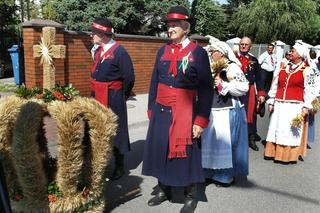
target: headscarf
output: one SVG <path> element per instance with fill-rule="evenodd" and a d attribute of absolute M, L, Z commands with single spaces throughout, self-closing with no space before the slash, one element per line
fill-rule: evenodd
<path fill-rule="evenodd" d="M 308 58 L 309 50 L 307 46 L 299 42 L 296 42 L 293 47 L 302 58 L 306 59 Z"/>
<path fill-rule="evenodd" d="M 235 63 L 240 66 L 242 65 L 235 55 L 230 46 L 226 43 L 222 41 L 215 41 L 209 45 L 208 50 L 209 51 L 217 50 L 218 51 L 224 55 L 231 61 Z"/>

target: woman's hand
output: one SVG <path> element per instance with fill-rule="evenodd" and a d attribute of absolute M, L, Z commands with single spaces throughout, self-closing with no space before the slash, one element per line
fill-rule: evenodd
<path fill-rule="evenodd" d="M 222 83 L 222 79 L 218 76 L 217 75 L 214 79 L 214 83 L 215 87 L 217 87 Z"/>
<path fill-rule="evenodd" d="M 271 104 L 268 105 L 268 110 L 270 113 L 273 112 L 274 108 L 275 107 Z"/>
<path fill-rule="evenodd" d="M 303 106 L 301 114 L 305 117 L 306 116 L 309 114 L 309 109 L 304 107 Z"/>

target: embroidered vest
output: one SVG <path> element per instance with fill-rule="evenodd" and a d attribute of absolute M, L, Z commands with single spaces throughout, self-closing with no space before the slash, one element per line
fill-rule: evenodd
<path fill-rule="evenodd" d="M 278 82 L 278 86 L 275 98 L 279 100 L 289 100 L 300 101 L 304 101 L 304 71 L 307 66 L 303 63 L 302 64 L 298 66 L 295 70 L 291 71 L 290 70 L 290 66 L 286 66 L 286 68 L 280 70 L 279 75 Z"/>

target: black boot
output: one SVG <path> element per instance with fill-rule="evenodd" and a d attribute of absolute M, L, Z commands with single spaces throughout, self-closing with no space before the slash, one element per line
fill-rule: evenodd
<path fill-rule="evenodd" d="M 159 205 L 163 202 L 169 199 L 170 191 L 170 186 L 166 186 L 160 182 L 158 182 L 159 190 L 154 197 L 149 200 L 148 202 L 148 206 L 154 206 Z"/>
<path fill-rule="evenodd" d="M 249 137 L 249 147 L 255 151 L 259 151 L 259 148 L 256 144 L 255 139 L 255 135 L 254 134 L 250 134 Z"/>
<path fill-rule="evenodd" d="M 124 168 L 124 155 L 120 153 L 118 149 L 114 147 L 115 166 L 115 168 L 111 178 L 109 179 L 113 180 L 117 180 L 121 178 L 124 174 L 125 173 Z"/>
<path fill-rule="evenodd" d="M 197 206 L 198 201 L 197 198 L 197 186 L 198 185 L 194 184 L 189 185 L 191 186 L 185 187 L 185 199 L 183 208 L 180 211 L 180 213 L 193 213 L 195 210 Z"/>

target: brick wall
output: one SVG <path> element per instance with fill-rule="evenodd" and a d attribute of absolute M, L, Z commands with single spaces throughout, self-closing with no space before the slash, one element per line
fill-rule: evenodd
<path fill-rule="evenodd" d="M 56 69 L 56 82 L 62 85 L 69 83 L 71 83 L 80 91 L 81 95 L 89 96 L 90 92 L 89 80 L 90 72 L 90 68 L 92 64 L 92 60 L 90 51 L 92 47 L 91 38 L 87 32 L 77 32 L 64 30 L 64 26 L 55 22 L 44 20 L 33 20 L 23 23 L 23 42 L 25 62 L 25 83 L 28 88 L 35 86 L 42 87 L 42 66 L 40 63 L 40 59 L 33 57 L 33 45 L 39 44 L 41 35 L 42 27 L 47 26 L 56 27 L 56 44 L 62 44 L 66 45 L 66 59 L 55 59 L 54 61 Z M 150 36 L 143 36 L 116 34 L 115 39 L 117 41 L 126 48 L 132 59 L 135 71 L 136 82 L 133 91 L 137 94 L 148 92 L 149 83 L 157 50 L 168 41 L 167 39 Z M 201 45 L 205 45 L 209 41 L 205 38 L 200 36 L 193 36 L 192 39 L 197 40 Z"/>

